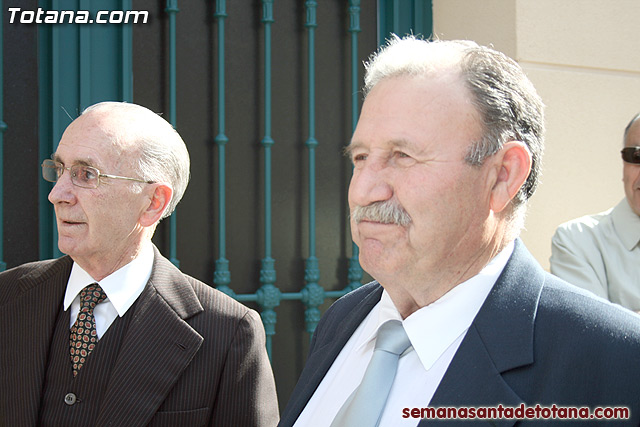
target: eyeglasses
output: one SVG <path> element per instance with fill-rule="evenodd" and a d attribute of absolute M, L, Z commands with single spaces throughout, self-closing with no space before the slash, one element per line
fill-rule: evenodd
<path fill-rule="evenodd" d="M 42 164 L 42 174 L 44 179 L 49 182 L 56 182 L 63 174 L 65 170 L 70 170 L 71 182 L 78 187 L 95 189 L 99 187 L 101 177 L 126 180 L 150 184 L 154 181 L 147 181 L 136 178 L 127 177 L 105 174 L 100 173 L 98 169 L 90 166 L 80 165 L 74 165 L 66 168 L 62 163 L 49 159 L 45 159 Z"/>
<path fill-rule="evenodd" d="M 622 158 L 626 163 L 640 164 L 640 146 L 633 146 L 631 147 L 626 147 L 621 150 Z"/>

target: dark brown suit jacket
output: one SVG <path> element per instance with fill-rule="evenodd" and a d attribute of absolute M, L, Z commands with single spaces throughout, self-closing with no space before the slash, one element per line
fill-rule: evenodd
<path fill-rule="evenodd" d="M 96 426 L 143 426 L 147 425 L 186 426 L 206 425 L 217 426 L 274 426 L 278 420 L 277 399 L 272 371 L 266 354 L 264 329 L 257 313 L 207 285 L 182 273 L 155 249 L 155 258 L 151 277 L 135 306 L 134 314 L 125 337 L 98 415 Z M 58 313 L 61 307 L 73 260 L 66 256 L 59 259 L 25 264 L 0 274 L 0 426 L 36 426 L 50 345 Z"/>

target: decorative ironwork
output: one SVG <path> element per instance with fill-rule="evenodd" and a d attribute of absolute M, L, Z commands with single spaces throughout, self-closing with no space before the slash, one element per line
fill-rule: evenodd
<path fill-rule="evenodd" d="M 167 0 L 165 11 L 168 13 L 169 21 L 169 79 L 170 123 L 177 129 L 176 118 L 177 113 L 176 108 L 176 81 L 177 77 L 176 72 L 176 16 L 179 11 L 178 6 L 178 0 Z M 175 210 L 170 217 L 170 261 L 179 268 L 179 261 L 177 258 L 177 218 Z"/>
<path fill-rule="evenodd" d="M 358 34 L 361 30 L 360 25 L 360 0 L 349 0 L 350 26 L 348 30 L 351 34 L 351 61 L 352 109 L 352 130 L 355 131 L 359 115 L 358 100 L 358 96 L 359 92 L 358 87 Z M 349 260 L 348 279 L 349 283 L 344 292 L 349 292 L 361 286 L 361 282 L 363 277 L 363 271 L 359 263 L 359 250 L 356 244 L 352 242 L 352 256 Z"/>
<path fill-rule="evenodd" d="M 218 134 L 214 140 L 218 150 L 218 230 L 219 234 L 218 239 L 218 248 L 219 256 L 215 264 L 214 283 L 217 289 L 233 297 L 237 296 L 229 286 L 231 282 L 231 274 L 229 268 L 229 262 L 226 258 L 226 167 L 226 144 L 230 141 L 225 134 L 226 123 L 225 115 L 226 111 L 225 90 L 225 20 L 227 16 L 226 9 L 226 0 L 216 0 L 216 10 L 214 16 L 217 20 L 218 35 Z"/>
<path fill-rule="evenodd" d="M 309 103 L 308 108 L 309 134 L 305 144 L 309 157 L 308 183 L 309 187 L 309 253 L 305 263 L 304 277 L 305 285 L 301 291 L 284 293 L 275 285 L 276 279 L 275 261 L 271 254 L 272 234 L 271 180 L 272 176 L 271 161 L 271 150 L 275 143 L 271 136 L 271 26 L 275 21 L 273 15 L 273 0 L 262 0 L 265 48 L 265 88 L 264 103 L 265 125 L 264 136 L 261 142 L 264 152 L 265 220 L 265 255 L 261 262 L 260 277 L 261 286 L 255 294 L 236 294 L 230 287 L 230 274 L 228 270 L 228 262 L 224 257 L 224 211 L 220 213 L 220 226 L 221 258 L 217 261 L 214 282 L 217 288 L 242 302 L 255 302 L 259 305 L 267 337 L 267 351 L 271 358 L 272 338 L 276 331 L 277 315 L 275 309 L 284 300 L 300 300 L 305 306 L 305 330 L 312 335 L 321 317 L 320 307 L 327 298 L 337 298 L 360 286 L 363 273 L 358 261 L 358 247 L 353 245 L 353 254 L 349 261 L 348 285 L 342 290 L 327 291 L 319 284 L 320 274 L 318 259 L 316 255 L 316 204 L 316 169 L 315 150 L 319 144 L 315 136 L 315 38 L 317 1 L 306 0 L 306 25 L 308 37 L 308 83 Z M 219 63 L 221 67 L 219 71 L 219 108 L 221 133 L 216 138 L 220 151 L 219 170 L 224 171 L 224 144 L 228 141 L 224 135 L 224 73 L 223 20 L 226 15 L 224 11 L 224 0 L 218 0 L 216 15 L 219 19 Z M 353 94 L 352 99 L 352 123 L 355 130 L 358 114 L 358 71 L 357 40 L 359 28 L 360 0 L 350 0 L 349 7 L 352 48 L 351 62 Z M 224 209 L 224 177 L 220 176 L 220 207 Z"/>
<path fill-rule="evenodd" d="M 264 153 L 264 219 L 265 257 L 261 260 L 260 281 L 262 285 L 258 291 L 257 301 L 262 310 L 261 314 L 265 327 L 268 356 L 271 357 L 272 343 L 272 338 L 275 333 L 275 327 L 278 316 L 274 310 L 280 303 L 281 291 L 275 286 L 276 278 L 275 261 L 272 257 L 272 176 L 271 151 L 274 141 L 271 136 L 271 111 L 272 107 L 271 88 L 272 79 L 271 74 L 271 50 L 272 46 L 271 35 L 271 26 L 274 22 L 273 11 L 273 0 L 263 0 L 264 48 L 265 61 L 264 66 L 265 91 L 264 96 L 264 136 L 261 142 Z"/>

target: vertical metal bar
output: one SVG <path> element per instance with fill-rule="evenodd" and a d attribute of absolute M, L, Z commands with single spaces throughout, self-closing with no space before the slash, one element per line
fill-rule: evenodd
<path fill-rule="evenodd" d="M 313 0 L 307 0 L 305 4 L 306 12 L 306 25 L 308 37 L 308 61 L 309 135 L 305 144 L 308 148 L 309 162 L 309 255 L 305 263 L 305 280 L 306 284 L 302 292 L 303 296 L 302 300 L 306 307 L 305 312 L 305 320 L 307 333 L 313 333 L 320 319 L 320 311 L 318 307 L 324 302 L 324 290 L 318 283 L 320 275 L 316 253 L 315 202 L 315 180 L 316 176 L 315 167 L 315 149 L 319 143 L 315 137 L 315 28 L 317 27 L 316 16 L 317 1 Z"/>
<path fill-rule="evenodd" d="M 121 34 L 122 39 L 121 42 L 121 62 L 121 78 L 122 82 L 121 93 L 121 101 L 132 102 L 133 100 L 133 87 L 132 44 L 132 23 L 127 23 L 122 25 Z M 126 11 L 130 11 L 132 7 L 132 0 L 122 0 L 121 6 L 121 10 Z"/>
<path fill-rule="evenodd" d="M 219 131 L 214 140 L 218 149 L 218 172 L 219 180 L 218 184 L 219 234 L 218 238 L 219 250 L 219 257 L 215 262 L 214 283 L 216 288 L 229 295 L 236 296 L 229 286 L 231 280 L 229 268 L 229 263 L 226 257 L 226 195 L 225 190 L 226 186 L 225 177 L 225 149 L 228 139 L 225 133 L 225 36 L 226 0 L 216 0 L 216 10 L 214 15 L 217 19 L 218 31 L 218 123 Z"/>
<path fill-rule="evenodd" d="M 3 225 L 4 217 L 3 211 L 4 207 L 4 182 L 3 178 L 4 170 L 4 134 L 8 128 L 4 120 L 4 111 L 3 72 L 4 49 L 3 48 L 3 24 L 4 20 L 2 12 L 3 10 L 3 2 L 0 0 L 0 271 L 6 270 L 6 262 L 4 262 L 4 229 Z"/>
<path fill-rule="evenodd" d="M 273 12 L 273 6 L 274 0 L 263 0 L 263 17 L 261 21 L 264 25 L 264 41 L 265 69 L 264 73 L 265 83 L 264 117 L 265 123 L 264 136 L 261 142 L 264 150 L 264 183 L 265 211 L 264 215 L 265 239 L 265 257 L 261 260 L 260 281 L 262 285 L 257 292 L 257 301 L 261 308 L 261 316 L 265 327 L 267 352 L 271 360 L 272 351 L 272 337 L 275 333 L 275 328 L 277 320 L 277 315 L 274 309 L 280 304 L 281 292 L 275 285 L 276 279 L 275 260 L 271 257 L 272 243 L 272 217 L 271 194 L 272 175 L 271 162 L 271 149 L 274 144 L 271 134 L 271 51 L 271 25 L 274 21 Z"/>
<path fill-rule="evenodd" d="M 170 115 L 170 123 L 177 129 L 176 122 L 176 15 L 179 11 L 178 6 L 178 0 L 167 0 L 167 5 L 165 10 L 168 14 L 169 20 L 169 83 Z M 174 265 L 179 266 L 179 261 L 177 258 L 177 228 L 176 211 L 170 217 L 170 260 Z"/>
<path fill-rule="evenodd" d="M 398 0 L 393 0 L 393 32 L 398 35 L 402 37 L 401 30 L 401 22 L 400 18 L 401 12 L 401 2 Z"/>
<path fill-rule="evenodd" d="M 79 37 L 79 49 L 78 53 L 79 69 L 79 97 L 78 101 L 79 109 L 78 113 L 90 106 L 92 97 L 91 94 L 92 72 L 91 67 L 91 52 L 92 48 L 91 43 L 91 25 L 78 25 Z M 80 0 L 79 5 L 79 10 L 89 10 L 91 5 L 89 0 Z"/>
<path fill-rule="evenodd" d="M 423 0 L 413 0 L 411 3 L 411 12 L 409 25 L 413 33 L 417 35 L 421 34 L 425 37 L 429 36 L 422 34 L 422 27 L 423 22 L 422 17 L 422 7 L 421 7 L 424 2 Z"/>
<path fill-rule="evenodd" d="M 350 26 L 348 31 L 351 33 L 351 62 L 352 110 L 352 131 L 355 131 L 357 123 L 359 111 L 358 104 L 358 34 L 361 30 L 360 25 L 360 0 L 349 0 Z M 363 271 L 359 263 L 359 250 L 356 244 L 352 242 L 352 256 L 349 260 L 348 279 L 349 283 L 345 291 L 348 292 L 360 287 L 363 276 Z"/>
<path fill-rule="evenodd" d="M 38 96 L 40 101 L 38 109 L 39 119 L 39 147 L 38 152 L 40 161 L 50 156 L 51 123 L 50 119 L 51 105 L 45 101 L 49 96 L 51 84 L 51 48 L 52 29 L 58 26 L 53 26 L 40 27 L 38 31 Z M 52 258 L 50 243 L 53 236 L 52 224 L 50 219 L 51 211 L 50 204 L 46 198 L 51 188 L 51 184 L 39 178 L 38 183 L 38 206 L 39 226 L 38 230 L 39 254 L 40 259 Z M 48 10 L 52 9 L 50 2 L 45 1 L 38 3 Z"/>
<path fill-rule="evenodd" d="M 433 34 L 433 13 L 432 0 L 414 0 L 414 12 L 413 16 L 414 20 L 413 25 L 414 33 L 421 33 L 426 38 L 431 38 Z"/>
<path fill-rule="evenodd" d="M 377 0 L 377 45 L 380 46 L 382 45 L 387 35 L 385 34 L 387 25 L 386 24 L 387 15 L 386 11 L 387 7 L 387 0 Z"/>
<path fill-rule="evenodd" d="M 59 25 L 52 25 L 52 50 L 51 66 L 52 84 L 51 91 L 52 95 L 51 99 L 52 109 L 52 130 L 49 148 L 49 154 L 53 153 L 56 148 L 56 141 L 62 134 L 60 115 L 63 103 L 60 91 L 61 72 L 60 67 L 60 44 L 61 30 Z M 58 234 L 56 217 L 53 213 L 53 208 L 47 202 L 47 204 L 53 235 L 51 242 L 51 252 L 54 258 L 63 256 L 58 247 Z M 56 10 L 60 10 L 60 6 L 58 0 L 52 0 L 52 9 Z"/>

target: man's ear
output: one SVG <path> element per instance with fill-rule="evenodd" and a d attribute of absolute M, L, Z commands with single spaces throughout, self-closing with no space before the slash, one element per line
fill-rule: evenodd
<path fill-rule="evenodd" d="M 532 163 L 531 154 L 525 144 L 519 141 L 510 141 L 504 145 L 500 151 L 496 153 L 499 169 L 496 181 L 491 191 L 490 206 L 491 210 L 495 212 L 501 212 L 515 196 L 529 175 Z"/>
<path fill-rule="evenodd" d="M 161 218 L 172 198 L 173 192 L 172 188 L 168 184 L 162 183 L 147 184 L 153 187 L 153 191 L 149 196 L 149 203 L 142 213 L 140 220 L 140 224 L 145 227 L 151 226 L 157 223 Z"/>

